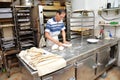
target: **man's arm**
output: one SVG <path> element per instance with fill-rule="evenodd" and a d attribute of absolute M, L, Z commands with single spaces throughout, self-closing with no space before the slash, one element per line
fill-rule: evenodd
<path fill-rule="evenodd" d="M 62 31 L 63 43 L 67 43 L 65 44 L 70 43 L 66 41 L 66 34 L 65 30 L 62 30 Z"/>
<path fill-rule="evenodd" d="M 45 32 L 45 37 L 50 40 L 56 44 L 60 46 L 63 46 L 63 43 L 62 43 L 57 40 L 56 40 L 50 36 L 49 32 Z"/>

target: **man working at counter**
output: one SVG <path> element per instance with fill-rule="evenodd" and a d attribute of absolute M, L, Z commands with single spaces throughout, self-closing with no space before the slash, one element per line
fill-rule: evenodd
<path fill-rule="evenodd" d="M 56 44 L 58 46 L 63 46 L 63 44 L 67 44 L 70 42 L 66 41 L 66 39 L 65 26 L 63 22 L 63 20 L 65 16 L 65 10 L 60 9 L 58 10 L 57 11 L 55 17 L 52 18 L 47 21 L 45 32 L 45 36 L 47 39 L 47 46 L 51 46 L 51 47 Z M 60 33 L 61 32 L 62 33 L 63 43 L 59 41 L 58 36 Z"/>

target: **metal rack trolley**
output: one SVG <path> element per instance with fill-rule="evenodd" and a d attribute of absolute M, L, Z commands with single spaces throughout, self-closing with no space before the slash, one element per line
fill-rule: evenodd
<path fill-rule="evenodd" d="M 18 38 L 18 42 L 20 50 L 28 49 L 29 48 L 35 46 L 35 43 L 34 32 L 32 24 L 31 11 L 32 7 L 30 6 L 14 6 L 14 11 L 15 25 L 17 32 L 18 37 L 16 38 Z"/>
<path fill-rule="evenodd" d="M 79 11 L 74 11 L 71 13 L 70 24 L 70 28 L 69 32 L 70 30 L 70 35 L 71 39 L 78 38 L 76 37 L 81 37 L 81 42 L 85 36 L 89 36 L 88 37 L 92 36 L 93 37 L 94 36 L 94 32 L 95 20 L 95 16 L 94 11 L 90 10 L 91 11 L 87 10 L 77 10 Z"/>

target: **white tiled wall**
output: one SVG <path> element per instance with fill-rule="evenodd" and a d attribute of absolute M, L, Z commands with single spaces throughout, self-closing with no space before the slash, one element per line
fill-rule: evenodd
<path fill-rule="evenodd" d="M 114 21 L 120 21 L 120 19 L 113 20 L 107 21 L 101 18 L 98 14 L 98 10 L 100 10 L 102 8 L 106 8 L 107 6 L 107 0 L 93 0 L 95 2 L 93 2 L 90 0 L 80 0 L 82 1 L 76 0 L 71 0 L 72 4 L 72 9 L 73 11 L 76 10 L 84 9 L 89 10 L 94 10 L 95 14 L 95 27 L 97 30 L 100 29 L 100 26 L 98 26 L 99 21 L 103 21 L 107 22 Z M 102 16 L 106 18 L 107 19 L 117 18 L 120 17 L 120 14 L 116 15 L 115 11 L 109 11 L 108 14 L 104 12 L 103 12 Z M 106 31 L 110 30 L 111 31 L 113 35 L 115 35 L 114 31 L 115 33 L 115 29 L 113 28 L 106 28 Z M 116 30 L 117 35 L 116 33 L 117 37 L 120 37 L 119 30 L 120 32 L 120 27 L 118 27 L 116 28 L 117 32 Z M 115 1 L 113 0 L 108 0 L 108 1 L 112 3 L 112 1 Z"/>
<path fill-rule="evenodd" d="M 72 9 L 73 11 L 76 10 L 84 9 L 89 10 L 94 10 L 95 14 L 95 31 L 96 29 L 95 34 L 96 36 L 99 32 L 100 28 L 100 26 L 98 26 L 99 21 L 106 21 L 104 22 L 116 21 L 120 22 L 120 18 L 115 20 L 112 20 L 108 21 L 101 18 L 98 14 L 98 10 L 102 10 L 100 9 L 108 7 L 107 6 L 107 1 L 111 2 L 112 6 L 111 4 L 112 7 L 114 2 L 112 2 L 116 0 L 71 0 L 72 4 Z M 113 11 L 109 11 L 108 14 L 104 12 L 102 15 L 107 19 L 117 18 L 120 17 L 120 11 L 119 9 L 119 14 L 116 15 L 114 9 Z M 109 31 L 107 30 L 111 31 L 111 32 L 114 37 L 115 33 L 115 28 L 116 30 L 116 35 L 119 39 L 120 37 L 120 26 L 118 27 L 114 28 L 116 27 L 105 27 L 105 31 Z M 119 62 L 117 63 L 120 63 L 120 54 L 119 57 Z M 120 2 L 120 0 L 119 0 L 118 5 Z M 119 46 L 120 47 L 120 44 L 119 42 Z M 119 50 L 120 50 L 120 48 L 119 47 Z"/>

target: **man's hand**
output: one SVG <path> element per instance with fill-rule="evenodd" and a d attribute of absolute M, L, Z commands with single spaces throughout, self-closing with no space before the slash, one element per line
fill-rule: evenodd
<path fill-rule="evenodd" d="M 61 46 L 63 46 L 63 44 L 64 43 L 60 42 L 56 45 Z"/>
<path fill-rule="evenodd" d="M 64 44 L 69 44 L 69 42 L 67 41 L 63 41 Z"/>

